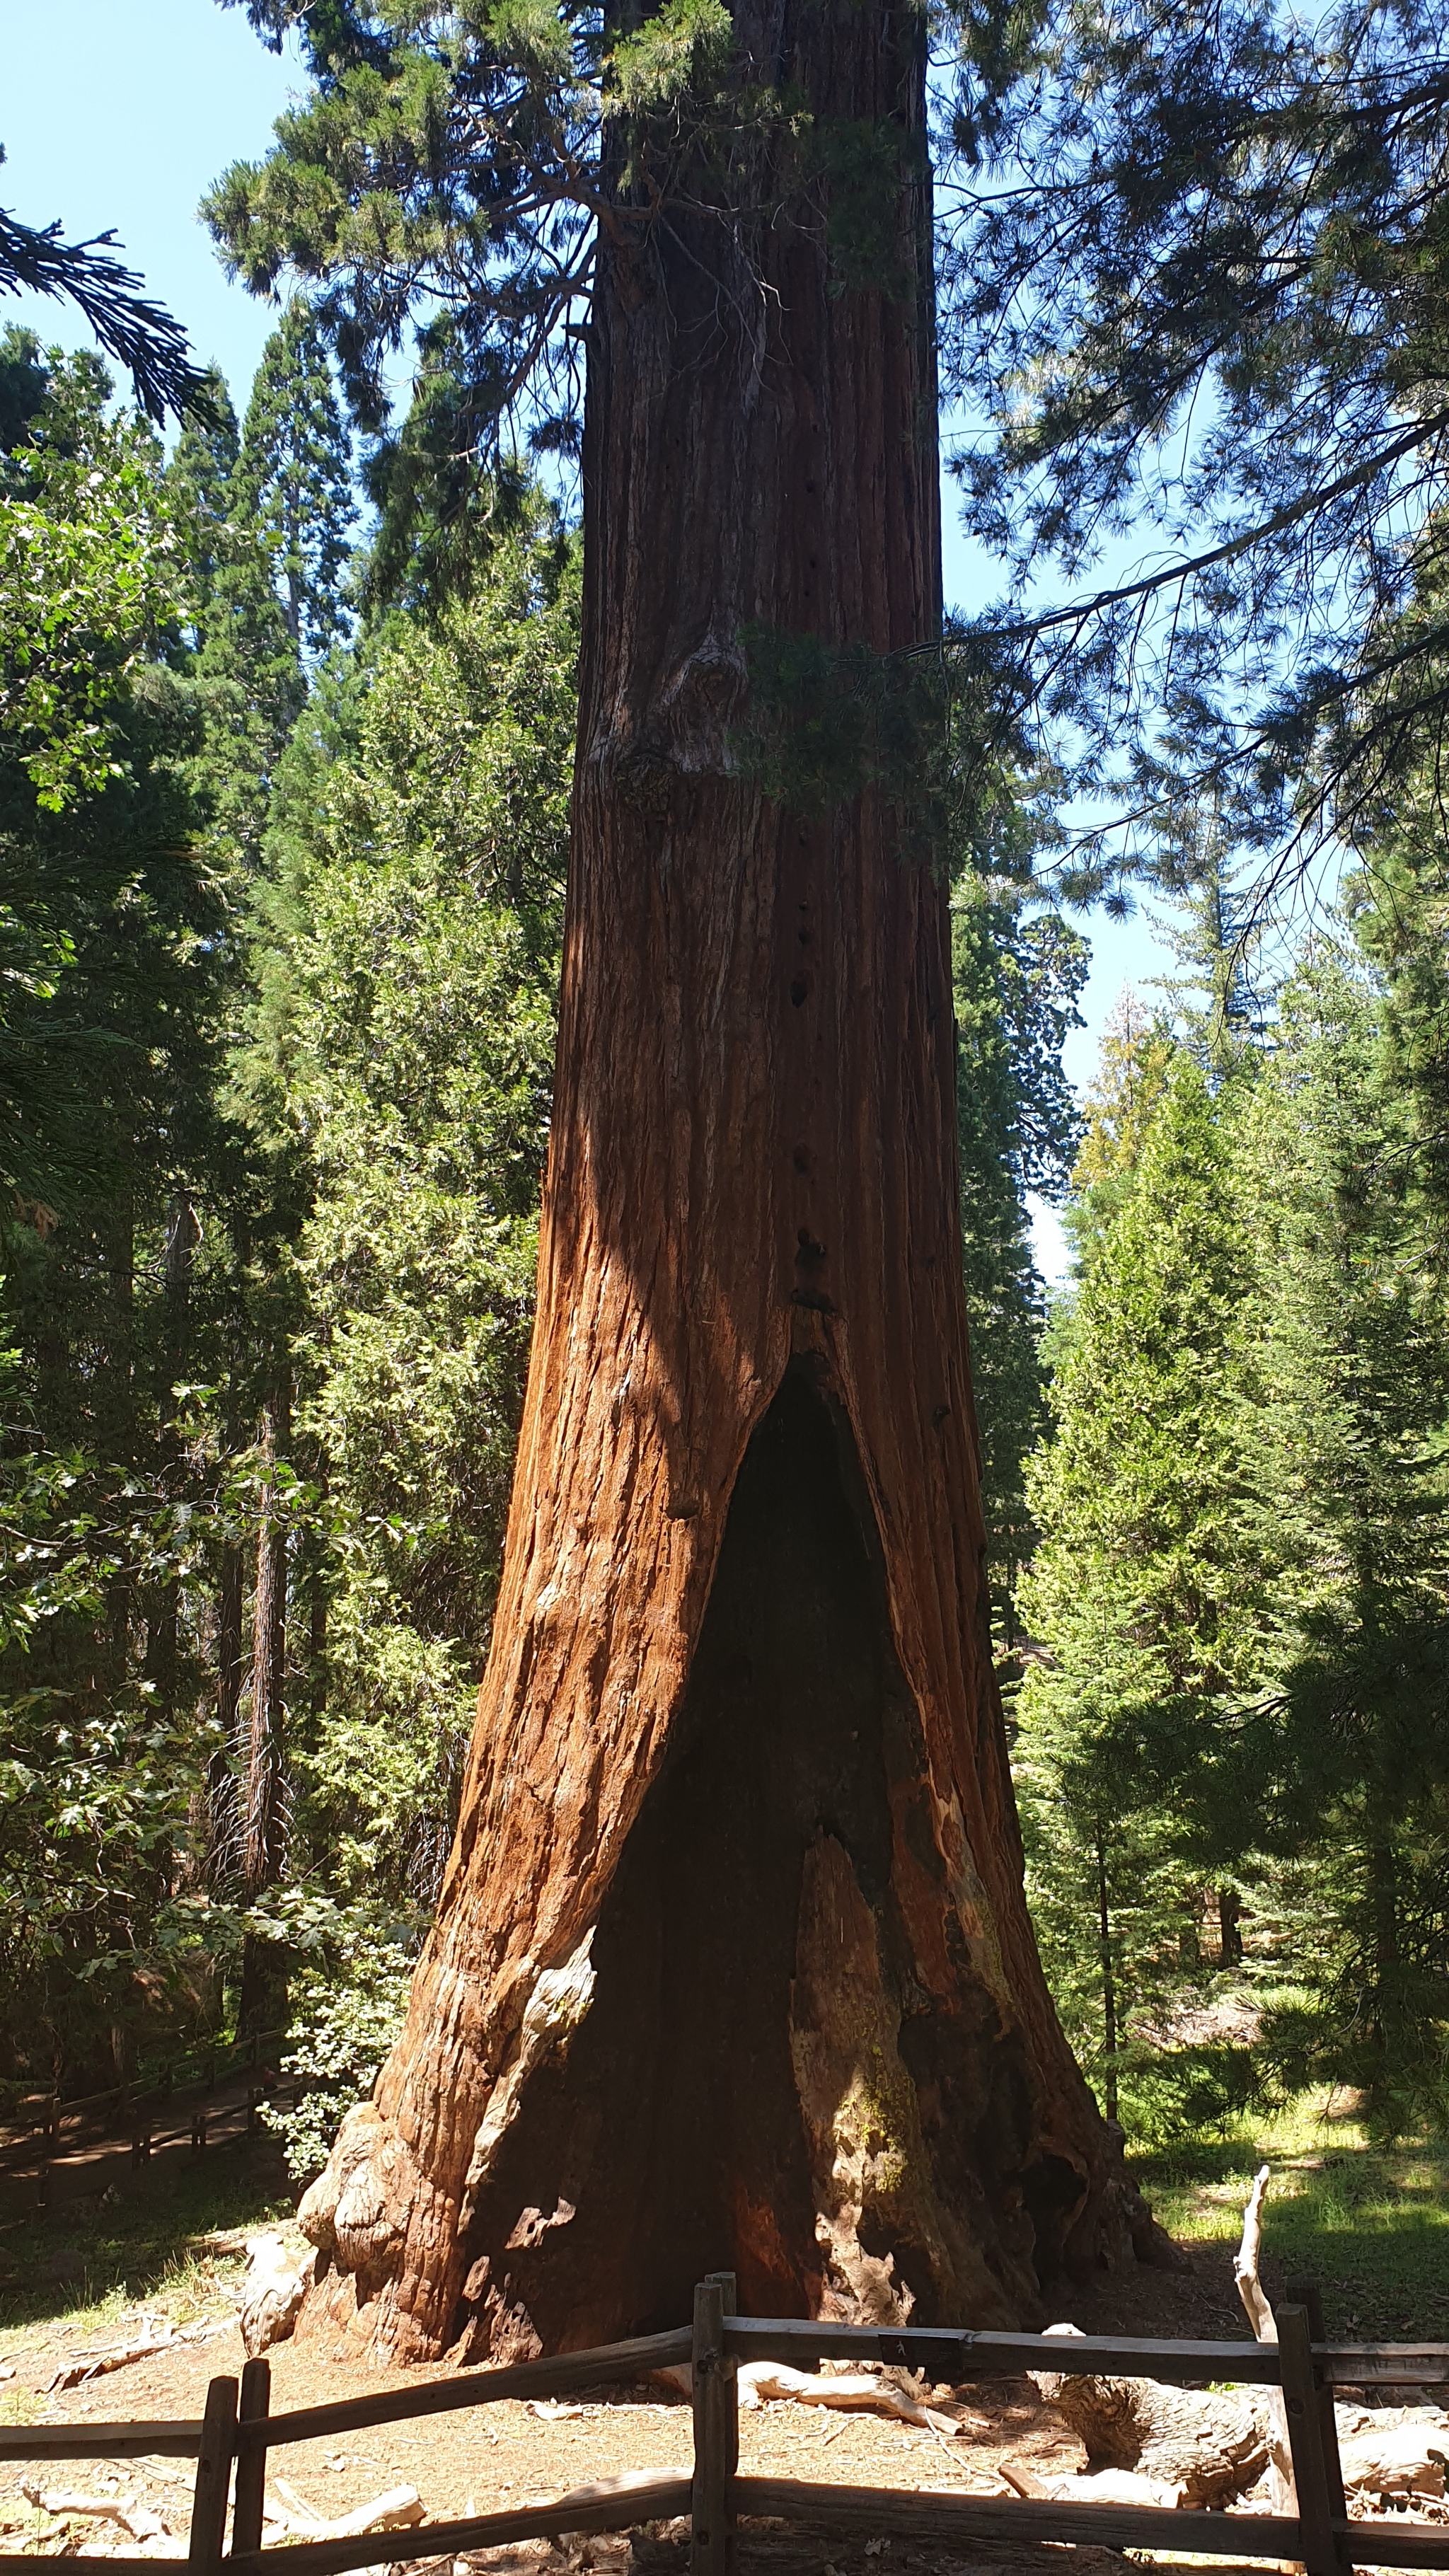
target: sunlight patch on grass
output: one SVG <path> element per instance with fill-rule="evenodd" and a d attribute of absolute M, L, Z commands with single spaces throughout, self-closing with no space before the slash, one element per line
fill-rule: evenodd
<path fill-rule="evenodd" d="M 1281 2295 L 1284 2276 L 1307 2274 L 1321 2282 L 1330 2330 L 1393 2337 L 1449 2338 L 1449 2145 L 1423 2138 L 1388 2148 L 1369 2139 L 1352 2097 L 1318 2091 L 1302 2095 L 1279 2111 L 1221 2137 L 1142 2157 L 1133 2166 L 1168 2232 L 1186 2243 L 1236 2244 L 1251 2177 L 1264 2161 L 1272 2168 L 1263 2239 L 1266 2280 Z"/>
<path fill-rule="evenodd" d="M 29 2333 L 112 2334 L 118 2342 L 136 2328 L 127 2312 L 141 2306 L 181 2327 L 230 2307 L 246 2259 L 239 2245 L 221 2250 L 207 2239 L 292 2218 L 293 2200 L 274 2149 L 263 2152 L 221 2153 L 205 2166 L 149 2177 L 129 2191 L 87 2197 L 0 2227 L 0 2329 L 12 2349 Z"/>

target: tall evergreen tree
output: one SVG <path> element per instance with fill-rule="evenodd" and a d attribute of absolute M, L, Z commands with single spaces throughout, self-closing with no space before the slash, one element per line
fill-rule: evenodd
<path fill-rule="evenodd" d="M 199 814 L 186 782 L 202 719 L 195 690 L 156 651 L 186 603 L 177 510 L 154 440 L 107 413 L 108 384 L 93 362 L 19 351 L 44 378 L 40 424 L 13 453 L 17 479 L 38 478 L 32 512 L 54 504 L 51 456 L 65 461 L 64 491 L 83 481 L 93 597 L 131 599 L 121 659 L 100 620 L 57 618 L 48 640 L 58 708 L 85 705 L 99 657 L 106 683 L 105 760 L 90 783 L 75 769 L 38 787 L 28 716 L 0 744 L 0 880 L 9 955 L 5 997 L 6 1111 L 2 1253 L 7 1412 L 0 1448 L 10 1530 L 0 1682 L 6 1787 L 1 2054 L 59 2080 L 121 2065 L 138 2028 L 162 2031 L 185 1983 L 183 1959 L 161 1939 L 162 1918 L 191 1855 L 191 1820 L 211 1741 L 196 1712 L 203 1645 L 198 1595 L 208 1498 L 205 1426 L 179 1437 L 177 1384 L 199 1316 L 189 1295 L 190 1200 L 203 1198 L 215 1151 L 224 919 L 216 878 L 197 853 Z M 169 531 L 161 616 L 137 617 L 132 581 L 149 529 Z M 0 621 L 23 612 L 32 578 L 10 559 L 0 573 Z"/>
<path fill-rule="evenodd" d="M 1053 2019 L 1022 1896 L 1005 1736 L 991 1663 L 957 1210 L 949 910 L 912 759 L 934 711 L 941 609 L 925 20 L 893 0 L 845 13 L 675 0 L 628 30 L 583 11 L 360 7 L 303 13 L 312 86 L 265 165 L 228 172 L 207 210 L 237 270 L 269 292 L 286 265 L 308 280 L 358 406 L 378 425 L 385 365 L 404 328 L 445 315 L 476 456 L 567 436 L 585 368 L 583 645 L 569 909 L 534 1335 L 504 1569 L 453 1865 L 364 2152 L 392 2251 L 359 2285 L 331 2222 L 339 2167 L 312 2205 L 334 2267 L 319 2294 L 380 2350 L 513 2349 L 667 2310 L 731 2246 L 750 2300 L 863 2305 L 888 2277 L 960 2314 L 1020 2314 L 1061 2260 L 1090 2262 L 1123 2208 L 1106 2138 Z M 844 792 L 773 796 L 738 740 L 752 673 L 803 665 L 861 685 Z M 854 2198 L 841 2198 L 834 2117 L 853 2125 L 867 2075 L 833 2056 L 842 1904 L 880 1965 L 882 2041 L 902 2125 Z M 578 1981 L 567 2029 L 520 2069 L 495 2157 L 493 2086 L 561 1972 Z M 517 2207 L 550 2172 L 577 2212 L 566 2244 L 510 2248 Z M 893 1761 L 922 1798 L 920 1835 L 891 1837 L 884 1782 Z M 790 1996 L 835 2070 L 806 2101 Z M 282 0 L 252 0 L 251 18 L 278 38 L 296 16 Z M 729 1930 L 701 1896 L 726 1887 Z"/>
<path fill-rule="evenodd" d="M 1227 1102 L 1215 1102 L 1199 1068 L 1180 1050 L 1172 1056 L 1142 1140 L 1130 1195 L 1100 1240 L 1055 1340 L 1051 1440 L 1033 1463 L 1027 1490 L 1043 1539 L 1022 1591 L 1023 1613 L 1041 1653 L 1022 1683 L 1018 1753 L 1039 1917 L 1075 2019 L 1096 1986 L 1098 2057 L 1109 2100 L 1132 2014 L 1172 1970 L 1197 1888 L 1242 1846 L 1234 1776 L 1224 1763 L 1237 1701 L 1256 1679 L 1253 1585 L 1238 1531 L 1244 1496 L 1240 1312 L 1251 1271 L 1232 1164 Z M 1141 1087 L 1135 1076 L 1121 1120 L 1109 1109 L 1119 1139 L 1140 1117 Z"/>
<path fill-rule="evenodd" d="M 349 531 L 356 516 L 350 440 L 343 422 L 318 319 L 305 299 L 294 298 L 265 346 L 252 387 L 234 476 L 232 515 L 265 543 L 288 637 L 298 655 L 310 660 L 324 653 L 347 629 L 340 581 L 349 555 Z"/>
<path fill-rule="evenodd" d="M 363 647 L 352 675 L 322 687 L 281 767 L 257 960 L 260 993 L 248 1052 L 254 1112 L 289 1140 L 307 1179 L 307 1214 L 297 1236 L 299 1430 L 326 1485 L 326 1539 L 317 1574 L 327 1595 L 325 1699 L 289 1727 L 301 1851 L 337 1896 L 418 1908 L 434 1900 L 455 1815 L 462 1756 L 494 1604 L 532 1309 L 539 1193 L 548 1122 L 575 697 L 579 569 L 535 494 L 533 523 L 474 565 L 467 596 L 433 625 L 399 623 Z"/>
<path fill-rule="evenodd" d="M 1144 1147 L 1178 1048 L 1165 1011 L 1148 1009 L 1132 989 L 1125 986 L 1107 1019 L 1099 1049 L 1098 1069 L 1084 1097 L 1084 1133 L 1072 1176 L 1073 1194 L 1065 1212 L 1065 1227 L 1080 1270 L 1088 1271 L 1110 1228 L 1132 1196 Z"/>
<path fill-rule="evenodd" d="M 315 321 L 305 303 L 294 301 L 264 347 L 239 440 L 222 406 L 212 426 L 192 428 L 179 445 L 172 473 L 198 510 L 205 554 L 195 630 L 197 675 L 205 685 L 208 709 L 206 745 L 196 782 L 212 805 L 218 847 L 255 874 L 277 765 L 306 696 L 308 666 L 345 632 L 348 619 L 339 591 L 354 514 L 350 448 Z"/>
<path fill-rule="evenodd" d="M 1440 2108 L 1436 2058 L 1449 2013 L 1449 1484 L 1445 1463 L 1446 1379 L 1443 1284 L 1413 1185 L 1413 1096 L 1382 1084 L 1379 997 L 1360 967 L 1322 941 L 1284 993 L 1275 1058 L 1254 1095 L 1243 1160 L 1259 1283 L 1258 1401 L 1253 1418 L 1255 1509 L 1246 1531 L 1266 1579 L 1260 1680 L 1279 1719 L 1274 1768 L 1282 1839 L 1317 1853 L 1330 1932 L 1311 1971 L 1321 1997 L 1320 2060 L 1363 2088 L 1389 2119 Z"/>

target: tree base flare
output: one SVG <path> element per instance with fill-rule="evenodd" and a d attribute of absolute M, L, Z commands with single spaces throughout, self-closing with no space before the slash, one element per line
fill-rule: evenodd
<path fill-rule="evenodd" d="M 460 2285 L 447 2332 L 459 2359 L 518 2359 L 681 2323 L 704 2273 L 733 2267 L 745 2311 L 890 2323 L 1024 2324 L 1042 2319 L 1042 2290 L 1066 2265 L 1127 2260 L 1148 2222 L 1099 2123 L 1058 2117 L 1020 2030 L 955 1802 L 937 1794 L 916 1709 L 892 1642 L 882 1550 L 853 1437 L 815 1363 L 793 1362 L 742 1463 L 684 1700 L 590 1932 L 566 1962 L 536 1980 L 509 2060 L 490 2085 L 461 2196 L 440 2201 L 397 2123 L 369 2105 L 352 2112 L 299 2217 L 320 2258 L 308 2321 L 362 2335 L 396 2358 L 415 2348 L 394 2292 L 403 2239 L 435 2233 Z"/>

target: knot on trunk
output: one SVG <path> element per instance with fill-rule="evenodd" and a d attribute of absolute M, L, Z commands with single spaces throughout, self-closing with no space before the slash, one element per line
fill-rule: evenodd
<path fill-rule="evenodd" d="M 411 2154 L 389 2121 L 371 2103 L 357 2106 L 345 2117 L 324 2172 L 305 2194 L 298 2211 L 298 2226 L 318 2252 L 348 2272 L 374 2274 L 384 2269 L 403 2242 L 418 2177 Z"/>
<path fill-rule="evenodd" d="M 732 638 L 713 632 L 677 666 L 659 689 L 653 706 L 630 729 L 611 731 L 597 742 L 593 758 L 617 795 L 629 806 L 649 819 L 662 819 L 677 781 L 682 778 L 716 778 L 732 775 L 736 766 L 729 747 L 729 729 L 749 687 L 744 649 Z"/>

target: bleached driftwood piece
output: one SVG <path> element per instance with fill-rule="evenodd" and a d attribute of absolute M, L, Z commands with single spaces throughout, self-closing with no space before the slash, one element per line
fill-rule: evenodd
<path fill-rule="evenodd" d="M 138 2543 L 169 2536 L 169 2527 L 162 2516 L 141 2504 L 134 2495 L 106 2497 L 43 2489 L 35 2482 L 22 2482 L 21 2493 L 28 2502 L 59 2520 L 84 2518 L 115 2521 Z"/>
<path fill-rule="evenodd" d="M 276 2231 L 265 2231 L 247 2239 L 248 2268 L 243 2285 L 243 2300 L 240 2322 L 243 2344 L 249 2358 L 255 2358 L 293 2333 L 307 2289 L 311 2286 L 317 2264 L 314 2248 L 300 2262 L 288 2251 Z"/>
<path fill-rule="evenodd" d="M 1353 2433 L 1339 2443 L 1343 2482 L 1349 2494 L 1391 2497 L 1415 2495 L 1437 2499 L 1445 2494 L 1445 2473 L 1449 2460 L 1449 2429 L 1416 2422 L 1395 2424 Z"/>
<path fill-rule="evenodd" d="M 425 2521 L 425 2509 L 416 2488 L 399 2486 L 342 2516 L 329 2519 L 319 2514 L 313 2506 L 283 2479 L 276 2478 L 268 2482 L 289 2510 L 283 2514 L 269 2500 L 264 2513 L 269 2528 L 310 2540 L 360 2538 L 372 2532 L 409 2528 Z"/>
<path fill-rule="evenodd" d="M 1245 2209 L 1240 2244 L 1234 2263 L 1234 2276 L 1242 2304 L 1257 2341 L 1277 2344 L 1277 2330 L 1272 2308 L 1262 2287 L 1259 2275 L 1263 2207 L 1270 2179 L 1270 2167 L 1265 2163 L 1256 2174 Z M 1298 2510 L 1283 2394 L 1278 2389 L 1265 2392 L 1263 2410 L 1266 2423 L 1271 2512 L 1295 2517 Z"/>
<path fill-rule="evenodd" d="M 202 2342 L 229 2330 L 229 2318 L 184 2328 L 174 2328 L 169 2321 L 146 2321 L 141 2332 L 127 2344 L 100 2353 L 84 2356 L 58 2369 L 48 2384 L 47 2394 L 64 2391 L 185 2344 Z"/>
<path fill-rule="evenodd" d="M 747 2363 L 738 2372 L 739 2403 L 743 2408 L 755 2409 L 768 2400 L 792 2400 L 806 2405 L 886 2414 L 917 2427 L 928 2427 L 928 2410 L 888 2382 L 872 2373 L 810 2374 L 775 2362 Z"/>

